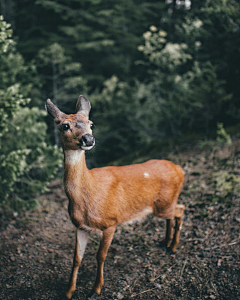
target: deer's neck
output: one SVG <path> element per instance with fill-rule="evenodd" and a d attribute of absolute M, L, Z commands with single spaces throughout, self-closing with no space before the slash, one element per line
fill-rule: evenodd
<path fill-rule="evenodd" d="M 96 188 L 95 182 L 93 177 L 91 173 L 88 169 L 86 165 L 85 158 L 85 151 L 81 150 L 77 150 L 73 151 L 67 150 L 69 151 L 64 151 L 64 186 L 66 194 L 69 200 L 68 211 L 72 221 L 75 226 L 79 228 L 92 227 L 90 226 L 94 227 L 91 222 L 93 220 L 88 216 L 92 211 L 96 214 L 93 208 L 94 206 L 94 197 L 92 197 Z"/>
<path fill-rule="evenodd" d="M 70 200 L 74 201 L 78 199 L 79 199 L 81 193 L 83 196 L 83 190 L 87 190 L 89 187 L 90 182 L 91 184 L 92 177 L 86 165 L 85 156 L 85 151 L 83 150 L 66 150 L 68 151 L 64 151 L 64 184 L 65 190 L 69 199 Z"/>
<path fill-rule="evenodd" d="M 65 170 L 67 167 L 67 169 L 72 167 L 73 168 L 78 165 L 81 164 L 85 164 L 86 167 L 85 160 L 85 152 L 86 151 L 78 149 L 80 150 L 65 150 L 64 153 L 64 164 Z"/>

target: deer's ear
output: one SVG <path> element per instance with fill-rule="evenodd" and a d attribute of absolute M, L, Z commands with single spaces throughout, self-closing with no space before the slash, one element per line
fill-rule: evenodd
<path fill-rule="evenodd" d="M 80 95 L 77 102 L 76 107 L 76 113 L 78 113 L 86 117 L 87 118 L 89 118 L 89 113 L 91 109 L 91 107 L 90 103 L 88 99 L 82 95 Z"/>
<path fill-rule="evenodd" d="M 64 114 L 56 107 L 58 106 L 54 105 L 50 99 L 47 99 L 45 106 L 45 108 L 49 115 L 54 119 L 56 119 L 62 116 Z"/>

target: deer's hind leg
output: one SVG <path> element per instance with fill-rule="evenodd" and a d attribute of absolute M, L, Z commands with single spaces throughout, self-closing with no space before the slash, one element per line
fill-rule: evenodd
<path fill-rule="evenodd" d="M 164 239 L 160 241 L 160 245 L 161 247 L 165 247 L 169 248 L 171 244 L 173 237 L 174 218 L 170 219 L 166 219 L 166 230 L 165 237 Z"/>
<path fill-rule="evenodd" d="M 174 219 L 167 219 L 166 222 L 166 231 L 165 240 L 164 238 L 165 245 L 166 247 L 170 247 L 173 237 L 173 231 L 174 223 Z"/>
<path fill-rule="evenodd" d="M 177 204 L 175 210 L 175 216 L 174 214 L 175 220 L 175 229 L 172 240 L 167 246 L 170 246 L 169 249 L 172 253 L 175 253 L 176 251 L 177 246 L 179 242 L 180 230 L 181 232 L 182 226 L 182 218 L 184 213 L 185 207 L 185 205 L 183 205 Z M 166 232 L 167 234 L 168 228 L 169 225 L 169 230 L 172 230 L 173 224 L 173 222 L 172 223 L 172 228 L 168 223 L 169 220 L 167 220 L 167 228 Z M 172 220 L 173 221 L 173 218 Z"/>
<path fill-rule="evenodd" d="M 182 218 L 184 213 L 185 207 L 185 205 L 176 204 L 175 208 L 172 206 L 168 208 L 168 210 L 162 211 L 162 205 L 159 199 L 154 202 L 154 205 L 153 214 L 157 217 L 166 219 L 166 232 L 165 239 L 159 243 L 161 244 L 159 245 L 167 247 L 171 252 L 175 253 L 177 246 L 179 242 L 180 231 L 182 226 Z M 175 222 L 175 227 L 174 224 L 174 220 Z"/>

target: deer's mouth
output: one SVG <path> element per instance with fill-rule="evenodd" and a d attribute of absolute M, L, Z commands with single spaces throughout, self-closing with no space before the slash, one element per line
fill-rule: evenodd
<path fill-rule="evenodd" d="M 87 146 L 79 145 L 82 150 L 89 150 L 93 148 L 95 144 L 95 141 L 94 144 L 91 146 Z"/>
<path fill-rule="evenodd" d="M 88 150 L 92 149 L 95 144 L 95 138 L 90 134 L 86 134 L 84 135 L 83 135 L 79 141 L 79 142 L 78 146 L 79 144 L 80 149 L 84 150 Z"/>

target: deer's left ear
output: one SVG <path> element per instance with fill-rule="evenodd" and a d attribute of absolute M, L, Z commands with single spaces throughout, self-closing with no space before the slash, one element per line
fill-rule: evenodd
<path fill-rule="evenodd" d="M 87 118 L 89 118 L 89 113 L 91 109 L 91 107 L 90 103 L 88 99 L 82 95 L 80 95 L 77 102 L 76 107 L 76 113 L 78 113 L 86 117 Z"/>
<path fill-rule="evenodd" d="M 49 115 L 56 121 L 56 119 L 57 119 L 63 115 L 63 113 L 58 109 L 56 105 L 54 105 L 50 99 L 47 99 L 45 106 L 45 108 Z"/>

